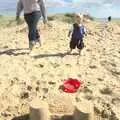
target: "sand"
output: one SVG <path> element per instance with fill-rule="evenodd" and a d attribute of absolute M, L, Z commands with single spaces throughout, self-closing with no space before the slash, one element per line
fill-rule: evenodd
<path fill-rule="evenodd" d="M 26 23 L 18 26 L 14 25 L 4 26 L 0 28 L 0 120 L 10 120 L 17 116 L 26 115 L 29 111 L 29 102 L 37 96 L 43 100 L 49 100 L 49 95 L 53 93 L 61 94 L 65 94 L 59 88 L 65 78 L 71 77 L 80 79 L 82 81 L 82 85 L 80 89 L 75 93 L 69 95 L 74 98 L 74 102 L 80 103 L 79 102 L 81 98 L 89 101 L 94 104 L 95 113 L 99 116 L 103 118 L 103 120 L 120 120 L 120 41 L 120 24 L 114 22 L 105 24 L 97 22 L 91 22 L 85 23 L 88 33 L 84 40 L 86 46 L 82 52 L 82 54 L 78 60 L 77 50 L 74 50 L 72 55 L 65 55 L 69 47 L 69 41 L 67 38 L 68 30 L 71 25 L 58 21 L 49 22 L 49 26 L 47 29 L 43 29 L 43 26 L 40 22 L 39 26 L 39 30 L 41 33 L 42 47 L 34 51 L 29 55 L 27 50 L 28 46 Z"/>

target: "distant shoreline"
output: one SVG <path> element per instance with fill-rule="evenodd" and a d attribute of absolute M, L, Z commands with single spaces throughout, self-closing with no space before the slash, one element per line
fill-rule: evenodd
<path fill-rule="evenodd" d="M 8 10 L 8 11 L 0 11 L 0 16 L 6 16 L 9 17 L 10 16 L 10 17 L 15 17 L 16 16 L 16 13 L 15 10 L 10 11 Z M 72 13 L 72 12 L 62 12 L 60 13 L 60 12 L 56 13 L 55 12 L 48 12 L 48 16 L 50 16 L 50 15 L 56 15 L 56 14 L 65 14 L 65 13 Z M 106 16 L 106 18 L 105 17 L 96 17 L 97 16 L 91 15 L 94 18 L 98 20 L 106 20 L 108 16 Z M 117 17 L 112 17 L 113 20 L 120 20 L 120 17 L 117 18 Z M 9 12 L 8 12 L 9 11 Z"/>
<path fill-rule="evenodd" d="M 7 17 L 15 17 L 16 15 L 14 11 L 11 15 L 11 13 L 3 14 L 0 13 L 0 16 Z M 105 18 L 93 17 L 97 20 L 101 20 L 102 21 L 107 20 L 107 17 Z M 57 13 L 53 14 L 48 14 L 48 16 L 59 14 L 66 14 L 64 13 Z M 113 16 L 112 20 L 120 20 L 120 18 L 114 18 Z M 22 16 L 23 16 L 23 15 L 22 14 Z"/>
<path fill-rule="evenodd" d="M 65 13 L 60 13 L 52 14 L 48 14 L 48 20 L 51 20 L 49 21 L 54 20 L 58 18 L 58 20 L 60 20 L 64 21 L 64 20 L 69 23 L 73 23 L 73 19 L 72 21 L 73 18 L 71 18 L 72 13 L 68 13 L 69 12 Z M 1 15 L 0 13 L 0 25 L 4 24 L 4 25 L 10 22 L 11 21 L 15 20 L 15 13 L 13 14 L 3 14 Z M 103 23 L 102 22 L 104 23 L 105 22 L 107 22 L 107 18 L 98 18 L 90 16 L 93 18 L 93 22 L 94 21 Z M 120 22 L 120 18 L 112 18 L 112 21 L 115 22 Z M 59 19 L 63 17 L 64 17 L 66 18 L 63 19 Z M 23 21 L 23 16 L 21 16 L 21 17 Z M 66 15 L 68 14 L 68 16 Z"/>

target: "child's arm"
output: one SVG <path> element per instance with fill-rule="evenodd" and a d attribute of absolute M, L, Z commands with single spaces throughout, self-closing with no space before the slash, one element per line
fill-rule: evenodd
<path fill-rule="evenodd" d="M 87 34 L 87 30 L 84 26 L 85 36 Z"/>
<path fill-rule="evenodd" d="M 68 36 L 69 37 L 70 37 L 73 31 L 73 25 L 69 31 Z"/>
<path fill-rule="evenodd" d="M 71 31 L 69 31 L 68 36 L 69 38 L 71 34 Z"/>
<path fill-rule="evenodd" d="M 87 30 L 85 26 L 84 27 L 84 33 L 85 37 L 87 34 Z"/>

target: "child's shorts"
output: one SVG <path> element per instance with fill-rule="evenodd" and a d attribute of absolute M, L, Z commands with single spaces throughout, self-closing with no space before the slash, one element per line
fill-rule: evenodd
<path fill-rule="evenodd" d="M 82 38 L 81 40 L 71 39 L 70 45 L 70 49 L 75 49 L 77 47 L 79 49 L 83 49 L 84 48 L 84 44 Z"/>

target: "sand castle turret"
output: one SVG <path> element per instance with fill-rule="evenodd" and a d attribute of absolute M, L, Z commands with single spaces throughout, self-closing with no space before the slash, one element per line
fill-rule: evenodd
<path fill-rule="evenodd" d="M 71 105 L 72 102 L 70 98 L 63 96 L 65 97 L 60 97 L 63 99 L 60 99 L 58 96 L 58 101 L 57 101 L 56 97 L 54 102 L 54 98 L 52 104 L 50 101 L 50 103 L 48 102 L 44 102 L 38 99 L 33 100 L 30 105 L 30 120 L 94 120 L 94 112 L 92 104 L 91 104 L 88 102 L 82 101 L 78 104 L 73 105 L 72 103 Z M 63 101 L 60 102 L 60 100 L 63 100 Z"/>

